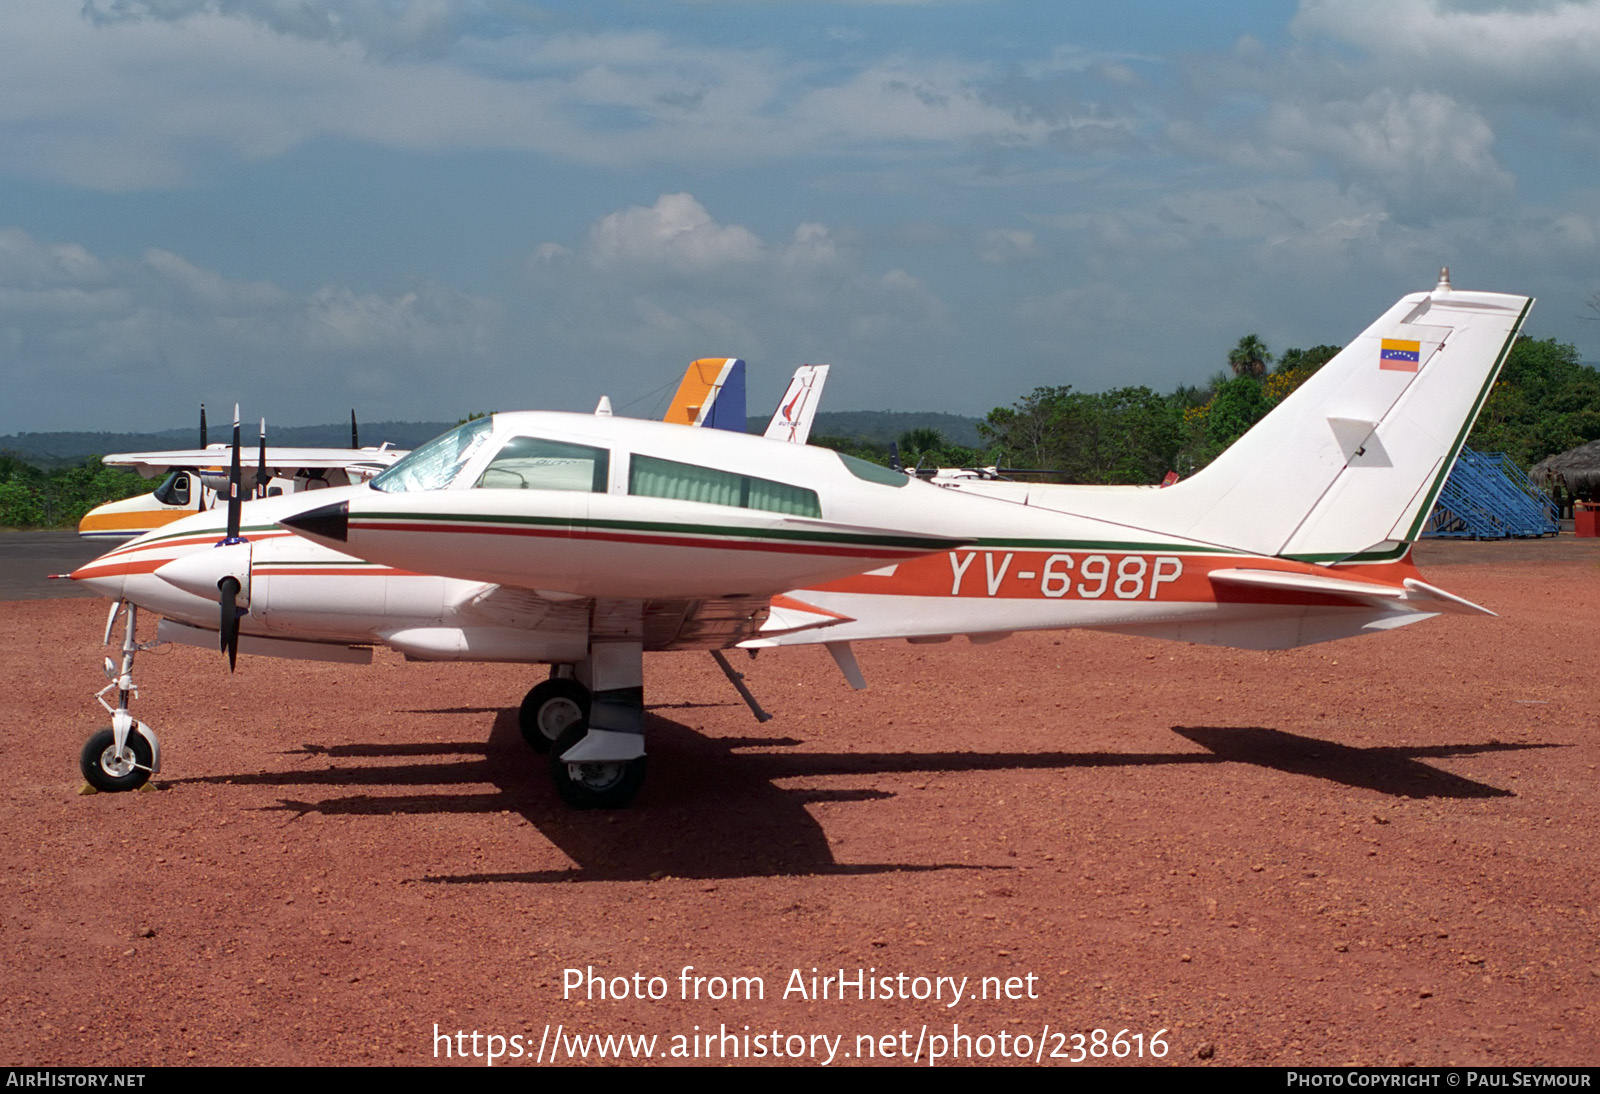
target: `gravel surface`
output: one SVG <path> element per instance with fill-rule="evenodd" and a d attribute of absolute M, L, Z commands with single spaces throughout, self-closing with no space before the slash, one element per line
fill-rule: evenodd
<path fill-rule="evenodd" d="M 1597 1064 L 1600 1026 L 1594 843 L 1600 811 L 1594 668 L 1600 589 L 1597 543 L 1565 540 L 1529 545 L 1428 545 L 1424 570 L 1436 584 L 1500 611 L 1501 619 L 1443 617 L 1378 637 L 1279 653 L 1247 653 L 1078 632 L 1021 636 L 991 646 L 875 644 L 857 650 L 871 689 L 852 693 L 821 649 L 770 652 L 740 667 L 776 720 L 757 726 L 703 653 L 647 658 L 651 775 L 634 809 L 608 814 L 564 809 L 514 727 L 514 707 L 541 670 L 519 666 L 415 665 L 382 650 L 369 668 L 243 658 L 230 678 L 218 653 L 174 646 L 140 656 L 136 713 L 161 734 L 165 770 L 146 793 L 81 796 L 76 754 L 97 726 L 104 602 L 73 599 L 0 602 L 5 754 L 16 775 L 0 793 L 0 1059 L 30 1065 L 433 1063 L 447 1052 L 549 1053 L 560 1024 L 564 1062 L 574 1034 L 655 1035 L 654 1057 L 708 1050 L 790 1053 L 848 1064 L 868 1050 L 927 1054 L 958 1031 L 968 1053 L 1091 1054 L 1122 1030 L 1145 1056 L 1159 1030 L 1166 1062 L 1234 1064 Z M 880 998 L 810 998 L 812 974 L 865 971 Z M 764 999 L 711 998 L 736 977 L 760 978 Z M 588 968 L 609 981 L 605 998 L 563 985 Z M 942 999 L 898 998 L 938 986 Z"/>

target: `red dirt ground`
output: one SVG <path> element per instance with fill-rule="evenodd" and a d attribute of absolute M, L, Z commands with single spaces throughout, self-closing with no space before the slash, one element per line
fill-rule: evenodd
<path fill-rule="evenodd" d="M 1097 1048 L 1093 1030 L 1163 1036 L 1167 1062 L 1237 1064 L 1596 1064 L 1600 1030 L 1594 843 L 1600 817 L 1595 674 L 1600 597 L 1597 544 L 1568 540 L 1526 545 L 1426 545 L 1423 568 L 1435 583 L 1499 611 L 1503 618 L 1443 617 L 1381 636 L 1279 653 L 1248 653 L 1077 632 L 1021 636 L 995 645 L 865 646 L 858 651 L 871 689 L 853 694 L 820 649 L 781 651 L 740 667 L 776 720 L 758 727 L 703 653 L 648 658 L 650 777 L 634 809 L 610 814 L 567 811 L 515 731 L 514 706 L 542 670 L 518 666 L 414 665 L 382 650 L 369 668 L 244 659 L 230 678 L 216 653 L 174 646 L 140 656 L 137 714 L 160 732 L 165 770 L 150 793 L 79 796 L 78 749 L 97 726 L 102 601 L 52 600 L 0 603 L 6 763 L 14 776 L 0 793 L 0 1059 L 26 1065 L 433 1063 L 445 1049 L 434 1033 L 500 1035 L 528 1061 L 556 1033 L 657 1034 L 656 1058 L 722 1029 L 794 1052 L 793 1035 L 844 1035 L 834 1063 L 859 1062 L 866 1036 L 893 1036 L 895 1053 L 959 1030 L 999 1062 L 1002 1043 L 1071 1058 Z M 963 1001 L 784 997 L 792 972 L 969 978 Z M 606 977 L 661 976 L 660 1000 L 563 998 L 564 970 L 592 968 Z M 683 966 L 704 977 L 761 977 L 765 1000 L 681 1000 Z M 1016 978 L 1011 999 L 975 999 L 982 977 Z"/>

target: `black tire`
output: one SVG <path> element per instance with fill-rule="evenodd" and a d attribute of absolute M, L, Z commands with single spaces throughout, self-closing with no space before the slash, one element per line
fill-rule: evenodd
<path fill-rule="evenodd" d="M 628 806 L 641 788 L 646 772 L 646 757 L 624 762 L 602 763 L 564 763 L 558 758 L 584 738 L 587 725 L 569 727 L 554 743 L 551 756 L 551 776 L 559 794 L 568 805 L 580 809 L 618 809 Z"/>
<path fill-rule="evenodd" d="M 123 759 L 119 761 L 113 752 L 114 735 L 111 727 L 105 727 L 91 736 L 85 744 L 80 757 L 81 772 L 90 785 L 101 792 L 122 792 L 136 790 L 148 781 L 153 760 L 153 752 L 149 742 L 135 729 L 131 729 L 127 737 Z M 127 761 L 126 754 L 130 750 L 132 754 L 132 764 Z"/>
<path fill-rule="evenodd" d="M 549 752 L 553 743 L 568 729 L 576 726 L 586 731 L 592 698 L 589 690 L 571 678 L 552 678 L 537 685 L 527 693 L 519 710 L 519 728 L 527 744 L 541 754 Z"/>

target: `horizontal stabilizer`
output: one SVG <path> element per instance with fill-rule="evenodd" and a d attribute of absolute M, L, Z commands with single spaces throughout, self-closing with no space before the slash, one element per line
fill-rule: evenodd
<path fill-rule="evenodd" d="M 1329 576 L 1273 570 L 1227 569 L 1213 571 L 1208 575 L 1213 584 L 1335 597 L 1363 606 L 1377 604 L 1387 606 L 1394 601 L 1403 601 L 1407 595 L 1400 587 L 1379 585 Z"/>
<path fill-rule="evenodd" d="M 1422 602 L 1421 610 L 1448 612 L 1463 614 L 1481 614 L 1497 617 L 1497 613 L 1418 579 L 1406 579 L 1403 583 L 1408 593 L 1407 601 L 1417 600 Z"/>
<path fill-rule="evenodd" d="M 771 638 L 780 635 L 833 626 L 855 620 L 851 617 L 803 602 L 786 595 L 772 597 L 767 620 L 759 630 L 760 637 Z"/>

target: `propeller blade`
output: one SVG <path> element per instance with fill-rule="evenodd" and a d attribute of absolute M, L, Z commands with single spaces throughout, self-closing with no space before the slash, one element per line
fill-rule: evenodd
<path fill-rule="evenodd" d="M 239 637 L 239 616 L 237 608 L 237 597 L 241 588 L 239 581 L 230 576 L 222 579 L 218 585 L 221 605 L 220 624 L 220 649 L 228 655 L 230 672 L 235 671 Z"/>
<path fill-rule="evenodd" d="M 260 436 L 258 466 L 255 476 L 256 487 L 254 493 L 255 497 L 265 497 L 271 477 L 267 469 L 266 438 L 265 434 L 266 428 L 264 417 L 260 424 Z"/>
<path fill-rule="evenodd" d="M 351 410 L 351 449 L 359 449 L 356 415 L 353 407 Z"/>
<path fill-rule="evenodd" d="M 890 448 L 890 468 L 895 471 L 904 471 L 897 441 L 891 441 Z"/>
<path fill-rule="evenodd" d="M 204 404 L 202 403 L 200 409 L 200 418 L 199 447 L 203 449 L 207 446 L 208 441 L 207 432 L 206 413 Z"/>
<path fill-rule="evenodd" d="M 241 492 L 240 427 L 238 407 L 236 403 L 233 427 L 232 453 L 229 480 L 228 515 L 227 533 L 224 543 L 231 543 L 240 541 L 241 512 L 242 501 Z"/>

